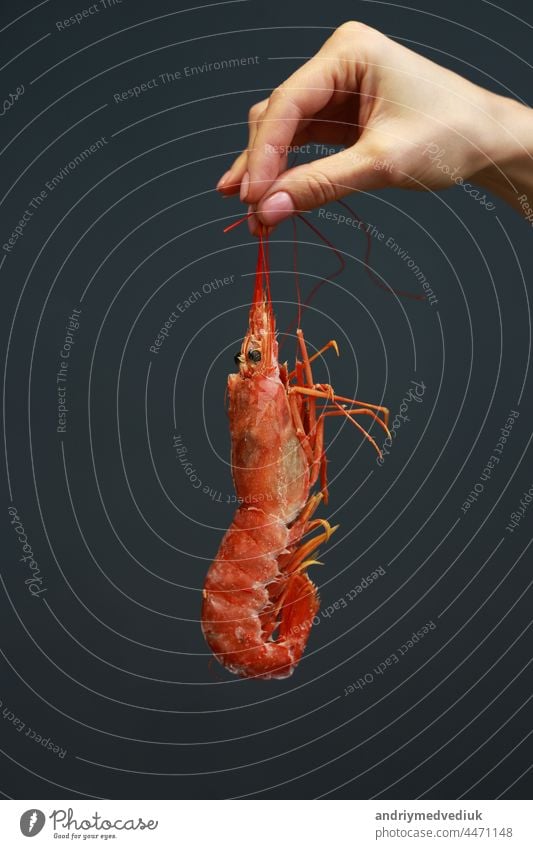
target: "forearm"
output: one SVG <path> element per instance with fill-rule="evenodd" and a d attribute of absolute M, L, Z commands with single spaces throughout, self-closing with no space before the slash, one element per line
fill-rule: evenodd
<path fill-rule="evenodd" d="M 493 115 L 496 142 L 493 163 L 476 174 L 475 181 L 502 198 L 526 217 L 533 211 L 533 109 L 508 98 L 495 96 Z"/>

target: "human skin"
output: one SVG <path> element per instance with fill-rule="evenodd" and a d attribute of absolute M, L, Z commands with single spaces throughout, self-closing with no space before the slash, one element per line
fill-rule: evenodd
<path fill-rule="evenodd" d="M 533 207 L 533 110 L 514 100 L 489 91 L 401 45 L 376 30 L 361 23 L 349 21 L 338 28 L 315 55 L 272 92 L 271 96 L 250 108 L 248 144 L 216 186 L 225 197 L 238 193 L 254 214 L 250 219 L 250 229 L 257 234 L 259 221 L 271 228 L 294 212 L 314 209 L 358 190 L 369 191 L 390 187 L 421 190 L 441 190 L 463 180 L 490 190 L 519 210 L 524 208 L 524 196 Z M 286 167 L 290 151 L 311 142 L 345 147 L 341 151 L 292 168 Z"/>

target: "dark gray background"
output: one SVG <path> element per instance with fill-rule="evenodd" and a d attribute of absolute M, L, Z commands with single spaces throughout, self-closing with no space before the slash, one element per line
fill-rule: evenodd
<path fill-rule="evenodd" d="M 363 268 L 364 238 L 352 228 L 312 218 L 348 259 L 337 283 L 324 285 L 302 323 L 312 349 L 337 337 L 342 357 L 327 356 L 316 372 L 341 391 L 397 410 L 413 379 L 426 385 L 422 403 L 413 403 L 382 469 L 355 430 L 333 419 L 328 426 L 331 502 L 322 514 L 342 525 L 313 572 L 325 610 L 380 565 L 387 574 L 313 629 L 306 655 L 292 678 L 281 682 L 237 681 L 211 660 L 198 623 L 203 578 L 233 513 L 227 418 L 224 409 L 225 381 L 245 327 L 256 247 L 243 226 L 224 236 L 222 228 L 242 211 L 238 200 L 220 200 L 213 186 L 245 142 L 247 110 L 315 51 L 336 26 L 349 18 L 362 20 L 487 87 L 528 101 L 531 89 L 531 11 L 529 2 L 423 2 L 418 9 L 392 2 L 231 2 L 182 11 L 173 2 L 126 0 L 60 33 L 54 23 L 85 6 L 52 0 L 31 11 L 28 2 L 2 6 L 2 98 L 23 83 L 26 92 L 1 120 L 1 240 L 3 245 L 33 196 L 78 153 L 102 135 L 108 144 L 72 171 L 45 200 L 0 268 L 6 421 L 1 611 L 1 790 L 5 797 L 207 798 L 246 797 L 524 798 L 530 795 L 531 510 L 512 534 L 504 528 L 532 482 L 530 332 L 531 226 L 499 199 L 491 213 L 459 189 L 436 195 L 390 191 L 351 198 L 358 213 L 406 250 L 430 280 L 439 305 L 391 297 L 372 284 Z M 273 286 L 281 329 L 295 317 L 291 225 L 278 230 L 272 248 Z M 259 63 L 178 80 L 119 104 L 112 95 L 169 71 L 222 59 L 258 55 Z M 67 434 L 57 434 L 55 380 L 66 320 L 86 292 L 69 370 Z M 302 224 L 299 257 L 304 291 L 336 268 L 335 256 Z M 40 599 L 30 597 L 8 511 L 11 500 L 19 512 L 48 588 Z M 511 408 L 520 412 L 499 465 L 476 504 L 464 516 L 460 508 L 483 470 Z M 207 282 L 234 274 L 234 282 L 203 296 L 182 315 L 156 357 L 148 348 L 174 306 Z M 421 291 L 405 261 L 375 241 L 372 264 L 390 286 Z M 374 669 L 430 619 L 438 626 L 381 677 L 347 697 L 344 688 Z M 197 476 L 221 501 L 193 488 L 176 458 L 172 438 L 179 432 Z M 62 759 L 16 730 L 11 714 L 68 752 Z"/>

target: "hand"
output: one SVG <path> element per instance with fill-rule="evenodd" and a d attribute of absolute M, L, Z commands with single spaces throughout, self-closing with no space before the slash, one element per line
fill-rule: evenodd
<path fill-rule="evenodd" d="M 518 195 L 526 186 L 533 200 L 533 111 L 510 99 L 492 93 L 408 49 L 361 23 L 347 22 L 334 32 L 317 54 L 274 90 L 271 96 L 250 109 L 248 148 L 240 155 L 216 186 L 224 195 L 239 194 L 257 215 L 250 219 L 252 232 L 257 232 L 257 219 L 272 227 L 296 211 L 310 210 L 355 191 L 395 187 L 424 190 L 445 188 L 462 179 L 486 185 L 519 208 Z M 311 142 L 345 147 L 339 152 L 287 170 L 288 154 Z"/>

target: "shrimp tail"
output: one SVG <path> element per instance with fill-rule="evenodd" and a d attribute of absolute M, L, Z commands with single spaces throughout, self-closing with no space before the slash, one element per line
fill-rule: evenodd
<path fill-rule="evenodd" d="M 320 603 L 317 589 L 306 573 L 298 572 L 289 578 L 279 630 L 279 638 L 281 642 L 290 643 L 292 648 L 294 666 L 298 663 L 304 651 L 309 637 L 309 633 L 319 609 Z"/>

